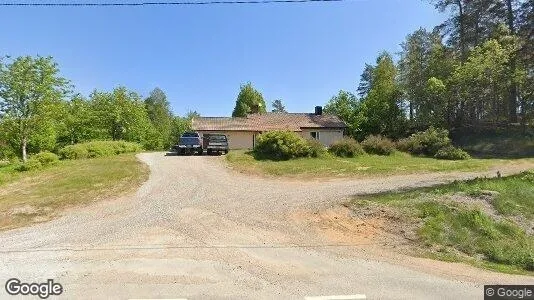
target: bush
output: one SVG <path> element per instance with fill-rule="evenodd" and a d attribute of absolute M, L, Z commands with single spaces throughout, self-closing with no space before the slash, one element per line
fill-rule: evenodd
<path fill-rule="evenodd" d="M 15 167 L 16 170 L 22 172 L 26 171 L 30 171 L 39 169 L 43 166 L 39 160 L 35 158 L 30 158 L 24 163 L 19 164 L 17 167 Z"/>
<path fill-rule="evenodd" d="M 461 160 L 470 159 L 471 157 L 468 153 L 463 150 L 450 145 L 438 150 L 434 157 L 438 159 L 455 160 Z"/>
<path fill-rule="evenodd" d="M 94 141 L 85 143 L 66 146 L 59 151 L 60 159 L 77 159 L 92 158 L 110 156 L 126 153 L 140 152 L 142 148 L 140 144 L 122 141 Z"/>
<path fill-rule="evenodd" d="M 89 157 L 88 151 L 84 144 L 78 144 L 74 145 L 70 145 L 63 148 L 59 150 L 59 155 L 61 159 L 84 159 Z"/>
<path fill-rule="evenodd" d="M 395 144 L 388 138 L 384 137 L 380 135 L 369 135 L 361 144 L 366 152 L 370 154 L 384 155 L 388 155 L 392 154 L 395 150 Z"/>
<path fill-rule="evenodd" d="M 49 152 L 41 152 L 32 157 L 34 158 L 40 162 L 42 166 L 46 166 L 53 165 L 57 164 L 59 162 L 59 158 L 56 154 Z"/>
<path fill-rule="evenodd" d="M 356 140 L 349 138 L 345 138 L 336 142 L 331 145 L 328 151 L 333 154 L 340 157 L 353 157 L 361 155 L 365 153 L 362 147 Z"/>
<path fill-rule="evenodd" d="M 306 157 L 310 155 L 310 147 L 304 138 L 294 132 L 286 131 L 271 131 L 262 134 L 258 137 L 254 149 L 254 156 L 259 159 L 286 160 L 301 157 Z"/>
<path fill-rule="evenodd" d="M 316 158 L 325 156 L 327 154 L 327 150 L 325 146 L 317 140 L 311 139 L 312 140 L 307 140 L 307 144 L 309 148 L 309 156 Z"/>
<path fill-rule="evenodd" d="M 449 132 L 445 129 L 436 129 L 431 127 L 425 131 L 412 134 L 409 138 L 403 139 L 397 143 L 397 147 L 400 151 L 409 152 L 413 154 L 429 156 L 434 156 L 441 149 L 452 144 L 448 136 Z"/>

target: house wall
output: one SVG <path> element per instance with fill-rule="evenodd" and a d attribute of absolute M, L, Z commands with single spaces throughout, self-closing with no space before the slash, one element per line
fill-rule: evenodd
<path fill-rule="evenodd" d="M 335 142 L 342 139 L 343 137 L 343 130 L 341 129 L 303 129 L 300 133 L 304 138 L 308 139 L 312 139 L 311 134 L 311 132 L 319 132 L 319 141 L 324 145 L 328 147 L 329 146 Z"/>
<path fill-rule="evenodd" d="M 198 131 L 200 135 L 203 135 L 204 133 L 211 134 L 217 133 L 226 135 L 228 140 L 230 150 L 231 149 L 253 149 L 253 137 L 255 132 L 247 131 Z"/>
<path fill-rule="evenodd" d="M 230 149 L 253 149 L 253 141 L 254 135 L 259 135 L 259 132 L 247 131 L 198 131 L 200 135 L 206 134 L 213 134 L 217 133 L 226 135 L 228 139 Z M 303 137 L 307 139 L 312 139 L 311 132 L 319 132 L 319 140 L 323 145 L 328 146 L 337 141 L 343 138 L 343 129 L 304 129 L 299 133 Z"/>

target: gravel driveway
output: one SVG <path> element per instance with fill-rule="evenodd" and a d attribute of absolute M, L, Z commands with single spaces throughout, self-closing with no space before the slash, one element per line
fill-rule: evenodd
<path fill-rule="evenodd" d="M 339 220 L 345 227 L 336 228 L 337 215 L 331 216 L 335 222 L 325 222 L 321 215 L 325 211 L 337 211 L 343 201 L 352 195 L 401 188 L 421 186 L 494 173 L 480 174 L 469 173 L 413 175 L 361 180 L 340 179 L 324 181 L 287 181 L 246 176 L 226 169 L 223 157 L 167 156 L 162 153 L 144 153 L 138 157 L 151 168 L 150 179 L 133 195 L 117 199 L 111 199 L 68 211 L 61 218 L 34 226 L 0 233 L 0 282 L 2 286 L 8 278 L 16 277 L 26 282 L 44 282 L 48 277 L 64 285 L 64 298 L 100 298 L 123 299 L 130 298 L 303 299 L 307 296 L 364 294 L 370 299 L 464 299 L 483 298 L 482 284 L 487 283 L 532 283 L 532 278 L 492 273 L 461 264 L 453 264 L 403 256 L 383 249 L 373 235 L 349 236 L 345 234 L 351 225 L 350 220 Z M 532 166 L 511 166 L 500 169 L 503 174 L 519 171 Z M 9 296 L 2 289 L 0 299 Z"/>

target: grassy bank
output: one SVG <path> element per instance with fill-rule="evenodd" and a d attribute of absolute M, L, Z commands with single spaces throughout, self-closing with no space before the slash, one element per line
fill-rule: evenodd
<path fill-rule="evenodd" d="M 507 157 L 511 158 L 530 157 L 534 157 L 534 128 L 524 128 L 513 128 L 488 130 L 465 130 L 453 133 L 453 139 L 455 144 L 477 157 Z"/>
<path fill-rule="evenodd" d="M 352 207 L 356 213 L 364 207 L 378 209 L 393 209 L 407 218 L 390 226 L 402 227 L 413 232 L 416 237 L 414 242 L 417 252 L 425 256 L 446 260 L 471 262 L 476 265 L 502 271 L 534 274 L 534 171 L 504 178 L 486 179 L 479 179 L 463 182 L 458 182 L 433 188 L 418 189 L 404 192 L 389 193 L 355 198 L 352 203 Z"/>
<path fill-rule="evenodd" d="M 61 210 L 73 206 L 134 191 L 148 177 L 148 168 L 136 159 L 134 154 L 126 154 L 117 156 L 89 159 L 60 161 L 57 165 L 48 168 L 26 172 L 16 172 L 12 166 L 5 166 L 0 169 L 0 229 L 6 229 L 18 227 L 37 222 L 48 220 L 60 214 Z"/>
<path fill-rule="evenodd" d="M 342 158 L 329 155 L 321 158 L 303 158 L 284 161 L 256 160 L 249 152 L 241 151 L 231 151 L 226 157 L 227 161 L 232 168 L 242 172 L 257 174 L 297 176 L 312 177 L 332 177 L 380 175 L 387 175 L 432 172 L 463 171 L 481 171 L 489 169 L 491 166 L 508 162 L 508 160 L 492 159 L 475 159 L 455 161 L 443 160 L 438 160 L 433 158 L 413 156 L 407 153 L 397 152 L 389 156 L 365 155 L 353 158 Z"/>

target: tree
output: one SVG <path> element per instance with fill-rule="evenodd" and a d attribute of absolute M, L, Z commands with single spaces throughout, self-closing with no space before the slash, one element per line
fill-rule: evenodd
<path fill-rule="evenodd" d="M 61 119 L 61 133 L 57 141 L 61 147 L 70 144 L 74 144 L 92 140 L 98 138 L 98 136 L 93 125 L 96 120 L 91 109 L 89 101 L 80 95 L 78 94 L 73 97 L 70 101 L 65 103 L 63 107 L 63 116 Z"/>
<path fill-rule="evenodd" d="M 272 106 L 273 107 L 272 112 L 279 113 L 287 113 L 287 112 L 284 105 L 283 104 L 281 99 L 278 99 L 273 101 Z"/>
<path fill-rule="evenodd" d="M 399 75 L 401 84 L 409 103 L 409 120 L 415 123 L 421 119 L 427 119 L 424 115 L 415 119 L 415 111 L 418 115 L 422 114 L 425 107 L 424 103 L 427 98 L 425 86 L 430 77 L 428 65 L 432 44 L 432 38 L 431 34 L 421 27 L 420 29 L 407 36 L 406 41 L 401 44 L 402 50 L 399 65 Z"/>
<path fill-rule="evenodd" d="M 372 76 L 374 69 L 373 65 L 365 64 L 364 70 L 361 75 L 360 78 L 360 82 L 358 87 L 357 90 L 359 97 L 365 97 L 369 93 L 372 83 Z"/>
<path fill-rule="evenodd" d="M 355 118 L 358 112 L 359 106 L 358 100 L 355 95 L 349 92 L 341 90 L 337 95 L 331 98 L 324 108 L 324 112 L 328 114 L 336 115 L 343 121 L 347 124 L 347 134 L 351 136 L 355 137 L 358 123 L 357 125 Z"/>
<path fill-rule="evenodd" d="M 51 57 L 35 57 L 26 56 L 17 58 L 5 65 L 0 65 L 0 109 L 4 118 L 13 124 L 13 136 L 18 141 L 23 161 L 27 161 L 27 147 L 32 140 L 42 136 L 42 132 L 50 133 L 50 124 L 53 119 L 62 100 L 70 90 L 69 82 L 60 76 L 58 66 Z"/>
<path fill-rule="evenodd" d="M 155 88 L 144 101 L 148 116 L 155 130 L 155 149 L 163 149 L 168 147 L 172 144 L 171 133 L 173 118 L 169 103 L 165 94 L 160 88 Z"/>
<path fill-rule="evenodd" d="M 443 43 L 441 38 L 437 31 L 429 32 L 423 29 L 419 29 L 408 36 L 406 40 L 402 45 L 403 50 L 400 54 L 400 59 L 398 67 L 399 71 L 399 82 L 405 98 L 408 103 L 408 110 L 410 122 L 413 129 L 423 130 L 433 125 L 439 127 L 448 125 L 447 116 L 447 110 L 455 105 L 449 105 L 446 90 L 439 90 L 437 95 L 435 87 L 447 87 L 445 84 L 450 77 L 454 68 L 454 57 Z"/>
<path fill-rule="evenodd" d="M 202 115 L 196 111 L 189 111 L 186 115 L 186 119 L 191 120 L 194 118 L 200 117 Z"/>
<path fill-rule="evenodd" d="M 176 143 L 184 132 L 191 130 L 191 118 L 187 117 L 183 118 L 179 116 L 175 116 L 172 123 L 171 138 L 174 144 L 175 143 Z"/>
<path fill-rule="evenodd" d="M 401 106 L 401 90 L 396 81 L 397 69 L 390 55 L 386 51 L 377 57 L 377 65 L 373 68 L 372 81 L 368 95 L 361 100 L 360 106 L 356 120 L 358 130 L 357 135 L 358 139 L 362 139 L 371 134 L 379 134 L 392 137 L 398 137 L 404 133 L 405 128 L 405 116 Z"/>
<path fill-rule="evenodd" d="M 103 92 L 95 91 L 90 95 L 91 107 L 96 117 L 94 125 L 97 130 L 100 139 L 124 140 L 141 143 L 146 149 L 158 149 L 158 136 L 156 130 L 150 121 L 144 102 L 138 94 L 123 87 L 119 87 L 110 92 Z"/>
<path fill-rule="evenodd" d="M 472 52 L 465 63 L 456 69 L 451 80 L 453 87 L 465 101 L 465 105 L 461 109 L 465 111 L 467 115 L 465 119 L 460 120 L 463 124 L 476 125 L 480 121 L 487 121 L 496 124 L 503 121 L 507 121 L 508 111 L 503 107 L 507 107 L 507 97 L 509 82 L 507 71 L 511 50 L 504 47 L 496 40 L 489 40 L 480 46 L 476 47 Z"/>
<path fill-rule="evenodd" d="M 262 94 L 255 89 L 250 82 L 240 87 L 240 92 L 237 98 L 235 107 L 232 114 L 232 117 L 245 117 L 249 114 L 260 113 L 266 113 L 266 106 Z"/>

